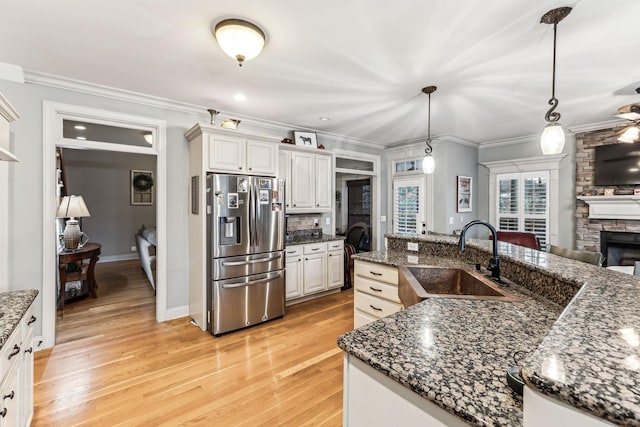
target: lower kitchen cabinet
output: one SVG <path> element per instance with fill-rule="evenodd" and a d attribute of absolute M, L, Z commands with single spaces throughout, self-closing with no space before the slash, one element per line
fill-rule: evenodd
<path fill-rule="evenodd" d="M 0 351 L 0 398 L 0 427 L 29 426 L 33 416 L 33 350 L 32 346 L 34 317 L 33 312 L 33 305 L 27 311 L 7 340 Z"/>
<path fill-rule="evenodd" d="M 394 313 L 400 311 L 402 307 L 398 294 L 398 272 L 397 267 L 355 260 L 354 266 L 355 274 L 354 313 L 354 327 L 357 328 L 376 320 Z"/>
<path fill-rule="evenodd" d="M 334 291 L 344 285 L 344 265 L 343 240 L 335 241 L 288 246 L 286 248 L 286 302 L 297 300 L 303 301 L 314 295 L 320 296 L 328 291 Z"/>

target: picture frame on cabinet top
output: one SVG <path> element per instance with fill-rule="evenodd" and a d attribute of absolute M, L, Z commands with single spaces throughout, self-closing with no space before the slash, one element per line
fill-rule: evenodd
<path fill-rule="evenodd" d="M 313 132 L 294 131 L 294 141 L 296 146 L 300 146 L 312 148 L 318 148 L 317 138 L 317 134 Z"/>

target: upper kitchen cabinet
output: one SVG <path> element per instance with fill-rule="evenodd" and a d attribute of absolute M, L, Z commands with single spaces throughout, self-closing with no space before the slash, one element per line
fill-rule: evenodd
<path fill-rule="evenodd" d="M 232 130 L 204 124 L 197 124 L 185 134 L 192 143 L 197 140 L 201 147 L 201 154 L 203 162 L 203 168 L 209 172 L 215 172 L 250 175 L 276 176 L 278 171 L 278 150 L 279 138 L 238 130 Z"/>
<path fill-rule="evenodd" d="M 306 213 L 331 211 L 332 207 L 333 181 L 333 154 L 329 152 L 318 150 L 287 148 L 281 147 L 280 154 L 279 177 L 287 179 L 286 205 L 287 213 Z"/>

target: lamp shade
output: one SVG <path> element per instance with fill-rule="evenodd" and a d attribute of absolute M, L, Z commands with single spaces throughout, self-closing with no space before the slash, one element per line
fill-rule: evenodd
<path fill-rule="evenodd" d="M 249 22 L 238 19 L 228 19 L 220 22 L 215 26 L 214 34 L 218 43 L 223 51 L 229 56 L 237 60 L 241 67 L 244 61 L 252 60 L 260 53 L 264 46 L 265 42 L 265 36 L 263 31 L 255 25 Z"/>
<path fill-rule="evenodd" d="M 433 156 L 429 155 L 426 155 L 423 160 L 422 166 L 423 168 L 423 173 L 427 174 L 431 174 L 434 173 L 435 167 L 435 162 Z"/>
<path fill-rule="evenodd" d="M 57 210 L 56 215 L 59 218 L 65 218 L 88 217 L 90 216 L 88 209 L 82 197 L 83 196 L 79 196 L 72 195 L 68 196 L 64 196 L 61 200 Z"/>
<path fill-rule="evenodd" d="M 628 143 L 633 143 L 639 139 L 640 135 L 640 129 L 638 126 L 634 125 L 627 128 L 623 133 L 618 139 L 619 142 Z"/>
<path fill-rule="evenodd" d="M 544 155 L 552 155 L 561 153 L 564 147 L 565 139 L 564 131 L 559 122 L 550 122 L 545 127 L 542 134 L 540 142 L 541 150 Z"/>

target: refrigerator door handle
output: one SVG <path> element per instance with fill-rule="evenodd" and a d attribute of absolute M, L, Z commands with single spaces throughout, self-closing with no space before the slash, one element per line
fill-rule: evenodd
<path fill-rule="evenodd" d="M 243 265 L 252 264 L 269 261 L 281 258 L 282 255 L 278 254 L 278 255 L 267 257 L 246 261 L 224 262 L 223 261 L 222 266 L 226 267 L 227 266 L 236 266 Z"/>
<path fill-rule="evenodd" d="M 249 228 L 248 226 L 249 234 L 249 243 L 250 247 L 249 253 L 252 253 L 254 250 L 254 239 L 253 235 L 255 230 L 255 220 L 253 212 L 253 208 L 254 190 L 253 185 L 250 185 L 249 188 L 248 206 L 249 220 Z"/>
<path fill-rule="evenodd" d="M 260 228 L 258 224 L 260 220 L 259 216 L 260 208 L 258 197 L 259 197 L 259 190 L 255 188 L 252 201 L 253 203 L 253 208 L 255 231 L 254 235 L 255 245 L 256 249 L 259 246 L 260 242 L 259 243 L 260 238 L 259 233 Z"/>
<path fill-rule="evenodd" d="M 257 280 L 248 282 L 241 282 L 221 285 L 223 289 L 229 289 L 243 287 L 261 283 L 277 279 L 281 277 L 281 274 L 276 274 L 276 275 L 262 279 Z"/>

